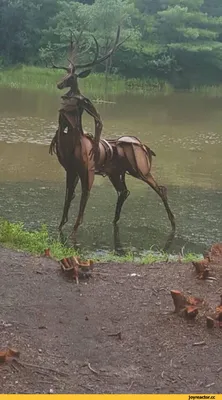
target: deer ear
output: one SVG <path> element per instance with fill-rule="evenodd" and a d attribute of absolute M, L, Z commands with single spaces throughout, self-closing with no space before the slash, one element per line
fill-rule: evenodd
<path fill-rule="evenodd" d="M 91 73 L 91 69 L 87 70 L 81 72 L 76 76 L 79 78 L 85 78 Z"/>

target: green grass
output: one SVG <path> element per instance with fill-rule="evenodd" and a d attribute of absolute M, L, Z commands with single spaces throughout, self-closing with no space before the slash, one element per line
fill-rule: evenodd
<path fill-rule="evenodd" d="M 0 220 L 0 243 L 6 247 L 19 250 L 26 251 L 30 253 L 35 255 L 39 255 L 43 254 L 45 249 L 50 248 L 52 256 L 57 259 L 73 255 L 77 255 L 77 253 L 71 248 L 62 244 L 62 243 L 51 238 L 50 237 L 46 226 L 44 224 L 39 231 L 34 231 L 30 232 L 25 229 L 23 223 L 11 223 L 5 220 Z"/>
<path fill-rule="evenodd" d="M 62 258 L 74 255 L 81 255 L 81 254 L 67 244 L 62 244 L 61 242 L 50 237 L 47 227 L 43 225 L 40 230 L 30 232 L 24 228 L 23 223 L 11 223 L 2 219 L 0 221 L 0 242 L 4 247 L 27 252 L 34 255 L 43 255 L 45 249 L 50 248 L 50 252 L 52 257 L 58 260 L 62 259 Z M 133 252 L 129 252 L 123 256 L 119 256 L 112 252 L 99 256 L 96 253 L 83 255 L 83 256 L 92 258 L 94 261 L 103 262 L 116 262 L 121 263 L 126 262 L 130 262 L 146 264 L 151 264 L 157 262 L 176 261 L 180 258 L 184 262 L 194 261 L 203 257 L 200 255 L 189 253 L 185 254 L 182 258 L 178 255 L 170 255 L 160 251 L 156 252 L 151 250 L 140 257 L 135 256 Z"/>
<path fill-rule="evenodd" d="M 222 85 L 213 86 L 209 86 L 203 85 L 205 86 L 198 87 L 194 87 L 190 90 L 194 93 L 197 93 L 202 94 L 209 97 L 218 98 L 222 97 Z"/>
<path fill-rule="evenodd" d="M 64 73 L 63 71 L 37 67 L 31 66 L 22 66 L 8 69 L 0 70 L 0 87 L 35 90 L 44 90 L 50 92 L 57 92 L 56 82 L 58 82 L 62 77 Z M 130 92 L 134 94 L 141 93 L 146 95 L 149 94 L 162 93 L 167 94 L 171 93 L 173 89 L 168 83 L 155 80 L 129 79 L 128 80 L 116 75 L 109 75 L 107 93 L 110 95 L 118 95 Z M 98 101 L 100 101 L 104 98 L 105 92 L 105 75 L 103 74 L 91 73 L 88 78 L 83 79 L 79 79 L 79 83 L 82 90 L 92 94 L 97 97 Z"/>
<path fill-rule="evenodd" d="M 86 92 L 90 95 L 94 96 L 94 101 L 102 102 L 109 96 L 121 95 L 126 93 L 137 94 L 142 94 L 146 96 L 159 94 L 168 95 L 175 91 L 172 85 L 165 81 L 161 81 L 157 79 L 142 79 L 136 78 L 130 79 L 126 79 L 117 75 L 110 75 L 108 81 L 108 86 L 105 92 L 105 74 L 91 73 L 88 78 L 83 79 L 79 79 L 79 83 L 81 90 Z M 0 87 L 7 88 L 12 88 L 32 90 L 39 90 L 54 93 L 58 92 L 56 84 L 62 77 L 64 73 L 63 71 L 47 68 L 23 65 L 5 69 L 0 69 Z M 189 92 L 197 93 L 213 97 L 222 97 L 222 85 L 212 86 L 206 86 L 192 87 Z"/>

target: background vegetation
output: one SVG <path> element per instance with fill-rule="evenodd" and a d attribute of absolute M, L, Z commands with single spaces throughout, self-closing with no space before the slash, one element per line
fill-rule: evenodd
<path fill-rule="evenodd" d="M 130 37 L 121 47 L 109 63 L 98 67 L 95 72 L 109 72 L 120 75 L 128 79 L 136 78 L 168 82 L 177 88 L 190 88 L 195 86 L 216 85 L 222 81 L 222 0 L 84 0 L 80 1 L 70 0 L 0 0 L 0 68 L 21 64 L 41 66 L 49 65 L 52 59 L 56 62 L 64 62 L 67 57 L 67 45 L 69 41 L 70 27 L 77 36 L 83 29 L 78 48 L 78 61 L 83 61 L 93 56 L 94 43 L 91 34 L 96 35 L 103 55 L 112 44 L 116 34 L 117 24 L 122 23 L 121 38 L 126 38 L 130 33 Z"/>

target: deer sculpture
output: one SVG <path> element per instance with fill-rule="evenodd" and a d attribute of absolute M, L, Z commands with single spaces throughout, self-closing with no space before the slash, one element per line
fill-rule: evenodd
<path fill-rule="evenodd" d="M 69 90 L 63 97 L 62 107 L 59 111 L 59 126 L 54 137 L 51 142 L 49 151 L 51 155 L 55 152 L 60 163 L 66 171 L 66 189 L 64 206 L 62 218 L 59 228 L 60 232 L 68 219 L 68 214 L 71 203 L 75 196 L 75 189 L 80 179 L 81 183 L 81 197 L 78 215 L 73 230 L 73 236 L 75 236 L 79 226 L 82 222 L 85 209 L 94 180 L 95 175 L 107 176 L 117 192 L 117 201 L 113 223 L 116 224 L 119 220 L 122 207 L 130 193 L 127 188 L 125 180 L 126 173 L 145 182 L 160 196 L 164 205 L 171 223 L 172 231 L 175 232 L 175 221 L 174 216 L 169 206 L 167 196 L 167 189 L 163 186 L 159 186 L 151 174 L 152 156 L 156 156 L 154 152 L 137 138 L 132 136 L 123 136 L 116 139 L 109 140 L 101 139 L 102 123 L 100 116 L 91 102 L 91 101 L 81 94 L 78 85 L 78 78 L 85 78 L 90 74 L 92 67 L 104 61 L 110 57 L 123 42 L 119 42 L 120 32 L 120 27 L 118 27 L 116 38 L 113 46 L 107 54 L 103 56 L 99 56 L 99 46 L 97 40 L 93 37 L 95 44 L 95 53 L 93 61 L 83 64 L 76 64 L 73 59 L 73 41 L 71 36 L 71 54 L 72 58 L 68 67 L 58 67 L 53 64 L 53 68 L 64 69 L 67 73 L 64 77 L 57 85 L 58 89 L 70 88 Z M 84 110 L 94 118 L 95 124 L 95 136 L 84 133 L 82 126 L 82 115 Z M 82 68 L 83 71 L 79 73 L 75 71 Z"/>

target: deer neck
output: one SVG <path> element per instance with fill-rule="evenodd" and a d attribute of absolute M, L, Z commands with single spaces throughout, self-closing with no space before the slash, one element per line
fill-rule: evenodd
<path fill-rule="evenodd" d="M 81 93 L 78 88 L 78 90 L 77 91 L 75 87 L 75 91 L 74 88 L 70 88 L 70 90 L 61 97 L 65 99 L 66 98 L 76 97 L 74 96 L 78 95 L 81 95 Z"/>
<path fill-rule="evenodd" d="M 75 84 L 73 84 L 70 88 L 69 92 L 68 92 L 70 97 L 77 95 L 80 95 L 80 91 L 77 85 Z"/>

